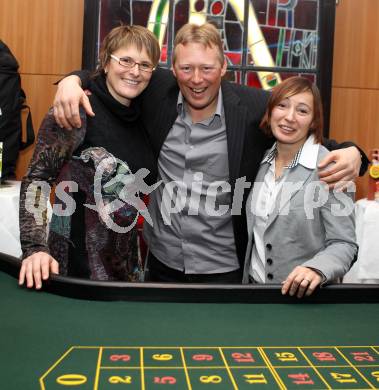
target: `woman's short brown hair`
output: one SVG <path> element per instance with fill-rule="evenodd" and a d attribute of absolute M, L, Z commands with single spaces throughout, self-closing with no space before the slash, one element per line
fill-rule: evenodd
<path fill-rule="evenodd" d="M 185 45 L 188 43 L 199 43 L 206 47 L 210 47 L 214 46 L 217 48 L 221 65 L 225 64 L 224 63 L 224 56 L 223 45 L 220 34 L 216 27 L 212 23 L 207 23 L 200 25 L 189 23 L 187 23 L 179 29 L 175 37 L 174 43 L 173 58 L 173 64 L 175 64 L 176 58 L 176 52 L 175 48 L 180 44 Z"/>
<path fill-rule="evenodd" d="M 145 49 L 154 67 L 157 65 L 160 57 L 160 50 L 158 41 L 152 32 L 143 26 L 137 25 L 123 25 L 112 29 L 108 34 L 107 34 L 102 43 L 99 56 L 99 65 L 96 73 L 102 73 L 110 59 L 110 55 L 122 47 L 136 46 L 139 51 Z"/>
<path fill-rule="evenodd" d="M 320 93 L 316 85 L 310 80 L 304 77 L 296 76 L 286 79 L 275 87 L 273 89 L 267 105 L 266 111 L 262 120 L 260 126 L 268 135 L 272 136 L 272 131 L 270 125 L 271 115 L 273 110 L 278 103 L 284 99 L 309 90 L 313 97 L 313 118 L 309 134 L 314 134 L 317 143 L 321 143 L 323 135 L 323 113 Z"/>

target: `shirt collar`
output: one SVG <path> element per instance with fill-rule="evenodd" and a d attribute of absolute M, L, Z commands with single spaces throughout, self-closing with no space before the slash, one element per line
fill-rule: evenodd
<path fill-rule="evenodd" d="M 304 144 L 301 150 L 301 153 L 299 157 L 298 163 L 309 169 L 315 169 L 317 166 L 317 160 L 319 149 L 320 144 L 316 143 L 314 135 L 310 135 Z"/>
<path fill-rule="evenodd" d="M 317 165 L 317 159 L 319 148 L 319 144 L 315 143 L 315 139 L 314 135 L 310 135 L 300 149 L 299 149 L 294 158 L 291 162 L 286 168 L 293 168 L 299 164 L 303 165 L 306 168 L 315 169 Z M 276 141 L 273 146 L 267 151 L 261 163 L 268 163 L 272 164 L 274 159 L 277 155 L 277 146 Z"/>
<path fill-rule="evenodd" d="M 277 154 L 276 143 L 276 141 L 271 148 L 267 151 L 261 163 L 262 164 L 266 163 L 270 163 L 271 164 L 275 158 Z"/>
<path fill-rule="evenodd" d="M 214 115 L 210 118 L 210 121 L 214 119 L 215 115 L 216 116 L 222 117 L 223 110 L 223 106 L 222 91 L 220 86 L 218 93 L 217 104 L 216 109 Z M 180 114 L 183 118 L 185 115 L 184 102 L 184 98 L 180 90 L 179 92 L 177 102 L 177 110 L 179 116 Z"/>

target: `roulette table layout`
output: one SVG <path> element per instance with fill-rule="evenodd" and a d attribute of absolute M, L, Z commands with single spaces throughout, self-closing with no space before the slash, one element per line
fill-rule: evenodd
<path fill-rule="evenodd" d="M 245 389 L 379 389 L 379 285 L 331 285 L 321 289 L 308 299 L 300 299 L 281 295 L 279 285 L 218 285 L 140 284 L 108 282 L 95 282 L 53 275 L 40 291 L 32 291 L 18 286 L 16 277 L 19 269 L 19 260 L 6 255 L 0 255 L 0 388 L 9 390 L 34 389 Z"/>

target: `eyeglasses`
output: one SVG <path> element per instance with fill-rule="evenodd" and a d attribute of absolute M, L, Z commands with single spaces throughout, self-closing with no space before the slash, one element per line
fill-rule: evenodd
<path fill-rule="evenodd" d="M 109 56 L 116 61 L 122 66 L 126 68 L 131 69 L 136 65 L 138 66 L 139 70 L 145 72 L 149 73 L 153 72 L 155 68 L 151 63 L 145 62 L 138 62 L 133 59 L 134 58 L 128 57 L 124 57 L 120 58 L 112 54 L 112 55 Z"/>

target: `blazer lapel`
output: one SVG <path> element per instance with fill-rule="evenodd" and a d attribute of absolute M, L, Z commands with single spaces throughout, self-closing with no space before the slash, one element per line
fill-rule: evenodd
<path fill-rule="evenodd" d="M 238 96 L 227 82 L 222 82 L 221 86 L 223 97 L 223 105 L 225 116 L 228 151 L 229 173 L 230 182 L 233 185 L 239 174 L 241 160 L 245 137 L 246 127 L 247 108 L 239 104 L 240 100 Z"/>
<path fill-rule="evenodd" d="M 248 200 L 249 204 L 246 205 L 247 209 L 251 211 L 247 213 L 248 234 L 249 240 L 252 235 L 252 228 L 255 222 L 255 214 L 260 212 L 257 209 L 257 201 L 256 197 L 259 192 L 259 187 L 254 193 L 254 187 L 263 185 L 264 178 L 271 164 L 266 163 L 262 164 L 258 172 L 254 183 L 251 189 L 252 197 L 249 197 Z"/>
<path fill-rule="evenodd" d="M 169 132 L 172 128 L 178 115 L 177 108 L 177 102 L 179 90 L 175 88 L 174 90 L 170 90 L 166 96 L 162 99 L 157 112 L 156 123 L 154 127 L 155 134 L 151 135 L 157 140 L 158 144 L 158 153 L 160 152 L 162 145 L 166 138 Z"/>
<path fill-rule="evenodd" d="M 306 168 L 299 163 L 295 168 L 291 169 L 283 184 L 282 188 L 278 194 L 275 202 L 275 206 L 273 211 L 270 215 L 268 220 L 266 229 L 272 224 L 277 217 L 286 207 L 290 207 L 290 202 L 293 197 L 301 190 L 312 175 L 313 170 Z"/>
<path fill-rule="evenodd" d="M 254 187 L 262 185 L 265 176 L 271 164 L 262 164 L 259 169 L 253 186 L 250 191 L 249 195 L 247 199 L 246 208 L 246 220 L 248 236 L 247 249 L 246 247 L 245 262 L 243 276 L 243 283 L 248 283 L 248 278 L 251 260 L 251 253 L 253 242 L 253 228 L 255 221 L 255 217 L 258 210 L 256 210 L 257 206 L 257 201 L 256 196 L 259 190 L 254 192 Z"/>

